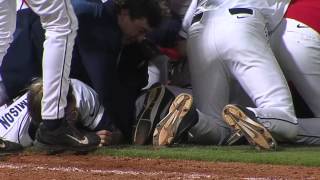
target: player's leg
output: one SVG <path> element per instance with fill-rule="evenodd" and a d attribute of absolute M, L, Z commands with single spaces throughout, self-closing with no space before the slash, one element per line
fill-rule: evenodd
<path fill-rule="evenodd" d="M 320 131 L 319 133 L 320 125 L 320 118 L 302 118 L 304 119 L 299 118 L 299 126 L 298 133 L 295 143 L 303 145 L 320 145 Z"/>
<path fill-rule="evenodd" d="M 15 29 L 16 23 L 16 1 L 8 0 L 0 0 L 0 66 L 2 63 L 3 57 L 4 57 L 13 39 L 13 34 Z"/>
<path fill-rule="evenodd" d="M 42 66 L 43 72 L 43 94 L 41 106 L 41 115 L 44 123 L 39 128 L 36 137 L 39 146 L 40 146 L 47 150 L 59 151 L 63 150 L 86 151 L 95 149 L 100 144 L 100 139 L 95 133 L 83 131 L 74 128 L 72 124 L 63 119 L 65 115 L 64 111 L 67 105 L 67 95 L 69 88 L 69 77 L 72 52 L 78 24 L 77 19 L 74 13 L 70 0 L 57 0 L 53 1 L 41 0 L 27 0 L 28 4 L 34 12 L 40 16 L 42 26 L 45 30 L 45 35 L 46 39 L 44 43 L 43 62 Z"/>
<path fill-rule="evenodd" d="M 44 91 L 42 103 L 42 119 L 59 119 L 64 117 L 64 109 L 67 104 L 66 97 L 69 87 L 69 78 L 71 59 L 75 36 L 78 25 L 77 19 L 74 13 L 70 0 L 58 0 L 54 1 L 40 0 L 27 0 L 28 4 L 32 9 L 36 13 L 40 16 L 42 27 L 46 30 L 45 35 L 46 39 L 44 43 L 43 64 L 43 84 Z"/>
<path fill-rule="evenodd" d="M 319 33 L 314 30 L 306 25 L 298 21 L 292 19 L 284 18 L 272 36 L 272 46 L 278 61 L 280 64 L 288 80 L 292 82 L 316 117 L 320 117 L 320 105 L 319 101 L 320 95 L 320 88 L 318 84 L 320 83 L 320 37 Z"/>
<path fill-rule="evenodd" d="M 247 11 L 252 13 L 242 15 L 239 19 L 237 14 L 233 15 L 229 14 L 216 20 L 220 22 L 216 29 L 216 42 L 221 45 L 219 51 L 229 69 L 255 104 L 257 108 L 248 108 L 256 115 L 256 121 L 260 122 L 265 127 L 272 133 L 277 140 L 289 140 L 294 139 L 297 133 L 297 120 L 295 116 L 290 92 L 287 85 L 284 77 L 268 43 L 268 34 L 266 30 L 266 24 L 261 14 L 257 11 Z M 222 34 L 228 34 L 228 40 Z M 223 27 L 228 27 L 227 29 Z"/>
<path fill-rule="evenodd" d="M 0 67 L 2 64 L 2 62 L 5 55 L 13 39 L 13 34 L 15 30 L 16 24 L 16 1 L 12 0 L 0 0 Z M 8 98 L 4 84 L 3 85 L 1 74 L 0 77 L 0 105 L 4 104 Z"/>
<path fill-rule="evenodd" d="M 214 22 L 208 20 L 205 24 L 198 22 L 194 23 L 189 30 L 189 35 L 187 45 L 188 58 L 190 70 L 194 101 L 198 113 L 199 119 L 198 123 L 190 130 L 191 137 L 188 140 L 194 143 L 207 144 L 222 144 L 229 135 L 230 131 L 229 127 L 222 121 L 221 112 L 223 108 L 229 100 L 229 79 L 229 74 L 219 59 L 219 55 L 216 50 L 215 41 L 213 34 Z"/>

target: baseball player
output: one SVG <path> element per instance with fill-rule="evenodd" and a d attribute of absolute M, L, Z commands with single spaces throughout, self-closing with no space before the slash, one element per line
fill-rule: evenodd
<path fill-rule="evenodd" d="M 31 145 L 33 140 L 32 140 L 32 136 L 34 139 L 35 130 L 31 127 L 30 130 L 34 132 L 30 133 L 34 135 L 30 136 L 28 132 L 31 125 L 31 120 L 30 116 L 28 112 L 27 103 L 27 94 L 25 94 L 15 100 L 12 104 L 2 106 L 0 111 L 1 115 L 0 126 L 0 137 L 5 140 L 6 140 L 20 144 L 25 147 Z"/>
<path fill-rule="evenodd" d="M 269 34 L 281 20 L 289 4 L 289 0 L 278 1 L 272 0 L 229 0 L 223 1 L 213 0 L 209 1 L 199 0 L 193 0 L 186 15 L 185 25 L 191 25 L 187 28 L 187 48 L 195 106 L 198 112 L 198 122 L 190 130 L 189 141 L 194 143 L 211 144 L 221 144 L 232 143 L 242 136 L 246 137 L 249 142 L 259 148 L 271 149 L 276 147 L 276 141 L 293 141 L 297 135 L 298 125 L 293 106 L 291 95 L 285 79 L 269 45 Z M 239 83 L 255 105 L 250 107 L 235 105 L 230 105 L 230 93 L 233 85 L 231 82 Z M 192 101 L 190 96 L 183 95 L 174 101 L 173 107 L 179 107 L 180 104 L 185 105 L 186 109 L 192 110 L 191 105 Z M 166 134 L 158 127 L 158 134 Z M 181 111 L 182 109 L 177 108 L 173 111 Z M 175 124 L 171 126 L 179 126 Z"/>
<path fill-rule="evenodd" d="M 42 27 L 46 30 L 45 35 L 46 39 L 43 45 L 44 46 L 43 59 L 43 77 L 44 81 L 43 90 L 43 95 L 41 109 L 41 115 L 44 122 L 40 126 L 37 138 L 38 141 L 48 145 L 56 145 L 61 146 L 67 149 L 71 147 L 79 146 L 79 149 L 92 147 L 93 148 L 100 143 L 94 142 L 89 142 L 85 145 L 81 143 L 81 139 L 87 139 L 89 135 L 93 137 L 88 139 L 99 139 L 94 133 L 83 136 L 79 139 L 70 138 L 67 134 L 74 134 L 72 128 L 68 128 L 68 124 L 63 123 L 64 114 L 64 110 L 67 104 L 66 98 L 69 87 L 69 83 L 68 79 L 70 70 L 71 59 L 71 55 L 78 25 L 76 16 L 74 14 L 73 9 L 69 0 L 57 0 L 53 1 L 45 0 L 26 0 L 27 5 L 40 16 Z M 3 58 L 12 40 L 12 33 L 14 32 L 16 20 L 16 1 L 12 0 L 0 0 L 0 63 L 2 63 Z"/>
<path fill-rule="evenodd" d="M 142 145 L 150 143 L 151 136 L 153 135 L 153 141 L 154 145 L 167 145 L 171 143 L 188 143 L 188 141 L 183 141 L 183 137 L 186 137 L 184 128 L 190 127 L 188 124 L 195 122 L 200 118 L 204 119 L 203 113 L 193 110 L 194 106 L 192 102 L 193 99 L 190 90 L 180 88 L 171 86 L 166 86 L 158 84 L 144 92 L 136 101 L 136 117 L 137 119 L 134 127 L 133 136 L 133 143 Z M 298 135 L 296 139 L 292 141 L 293 144 L 310 145 L 320 145 L 320 138 L 319 134 L 320 124 L 319 118 L 299 119 Z M 244 102 L 242 98 L 239 99 L 235 99 L 235 101 L 243 103 Z M 164 127 L 168 129 L 166 131 L 160 130 Z M 180 124 L 175 122 L 181 120 Z M 237 94 L 242 91 L 237 90 Z M 238 143 L 244 143 L 243 141 Z M 202 143 L 198 141 L 197 143 Z"/>
<path fill-rule="evenodd" d="M 6 142 L 19 144 L 23 147 L 27 147 L 33 145 L 38 127 L 41 122 L 41 117 L 39 109 L 42 92 L 42 80 L 37 80 L 30 86 L 29 91 L 20 97 L 15 99 L 13 103 L 7 106 L 2 106 L 0 112 L 0 138 Z M 115 137 L 111 131 L 116 131 L 106 115 L 104 107 L 100 104 L 97 93 L 91 88 L 79 80 L 71 79 L 70 82 L 70 92 L 68 95 L 68 104 L 66 110 L 66 116 L 68 123 L 74 123 L 79 124 L 81 130 L 86 129 L 93 131 L 100 137 L 100 146 L 110 144 L 112 141 L 112 136 Z M 7 149 L 2 150 L 0 146 L 0 153 L 10 152 L 14 151 L 12 147 L 7 147 Z M 19 150 L 19 146 L 15 146 L 13 147 Z M 50 149 L 49 151 L 56 150 L 58 149 Z"/>
<path fill-rule="evenodd" d="M 277 28 L 272 34 L 271 39 L 271 45 L 279 63 L 288 81 L 291 81 L 313 113 L 313 118 L 305 119 L 299 119 L 298 143 L 309 144 L 319 144 L 319 140 L 320 110 L 320 105 L 319 101 L 320 95 L 320 89 L 319 85 L 320 81 L 320 26 L 319 22 L 320 16 L 320 3 L 316 0 L 293 0 L 290 4 L 286 13 L 285 17 L 281 22 Z"/>
<path fill-rule="evenodd" d="M 290 5 L 285 17 L 272 35 L 271 44 L 276 56 L 287 79 L 293 83 L 316 117 L 320 117 L 320 104 L 316 97 L 320 97 L 320 90 L 317 84 L 320 82 L 320 76 L 319 72 L 320 66 L 319 64 L 320 60 L 319 34 L 320 30 L 320 26 L 318 22 L 320 15 L 319 11 L 320 9 L 320 5 L 318 1 L 312 0 L 294 0 Z"/>

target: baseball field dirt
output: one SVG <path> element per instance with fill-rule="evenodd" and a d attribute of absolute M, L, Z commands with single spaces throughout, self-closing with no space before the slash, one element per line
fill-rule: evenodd
<path fill-rule="evenodd" d="M 248 180 L 295 179 L 320 179 L 320 168 L 316 167 L 289 166 L 277 165 L 245 164 L 247 163 L 231 163 L 196 161 L 157 159 L 135 158 L 128 158 L 97 155 L 92 154 L 86 155 L 73 155 L 69 154 L 53 155 L 45 155 L 23 153 L 18 155 L 2 156 L 0 163 L 0 179 L 10 180 L 23 179 L 54 179 L 58 180 L 63 179 L 77 180 L 100 179 L 186 179 L 242 179 Z"/>

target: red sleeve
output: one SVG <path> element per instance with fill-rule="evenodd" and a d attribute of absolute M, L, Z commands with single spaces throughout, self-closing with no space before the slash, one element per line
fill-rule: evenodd
<path fill-rule="evenodd" d="M 169 57 L 169 58 L 173 60 L 177 60 L 181 59 L 182 56 L 181 55 L 176 49 L 172 48 L 166 48 L 160 47 L 160 52 L 164 54 Z"/>
<path fill-rule="evenodd" d="M 320 32 L 320 0 L 292 0 L 290 4 L 286 13 L 285 17 L 297 20 L 309 26 L 318 32 Z"/>

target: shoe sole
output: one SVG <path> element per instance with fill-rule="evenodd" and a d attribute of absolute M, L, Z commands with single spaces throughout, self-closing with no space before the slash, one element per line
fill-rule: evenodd
<path fill-rule="evenodd" d="M 1 143 L 0 144 L 1 148 L 0 146 L 0 156 L 5 156 L 9 155 L 18 154 L 22 152 L 23 152 L 24 148 L 20 145 L 16 143 L 8 141 L 6 143 L 5 140 L 0 139 Z M 9 145 L 12 143 L 14 145 Z"/>
<path fill-rule="evenodd" d="M 70 147 L 55 145 L 50 145 L 42 143 L 36 140 L 35 139 L 34 146 L 37 148 L 42 151 L 44 151 L 49 155 L 59 154 L 67 151 L 71 151 L 76 153 L 77 154 L 85 154 L 92 151 L 96 150 L 99 147 L 97 146 L 80 147 Z"/>
<path fill-rule="evenodd" d="M 230 139 L 229 137 L 228 143 L 231 144 L 242 137 L 243 135 L 247 139 L 249 143 L 255 147 L 256 149 L 275 150 L 277 145 L 276 141 L 265 127 L 251 119 L 240 109 L 237 106 L 233 105 L 228 105 L 223 109 L 223 113 L 222 115 L 224 120 L 234 131 L 234 132 L 231 137 Z"/>
<path fill-rule="evenodd" d="M 23 152 L 23 150 L 15 150 L 17 151 L 12 151 L 8 152 L 10 151 L 6 152 L 0 152 L 0 157 L 4 156 L 15 155 Z"/>
<path fill-rule="evenodd" d="M 134 133 L 133 143 L 138 145 L 142 145 L 146 144 L 146 143 L 152 134 L 153 124 L 154 121 L 157 114 L 158 113 L 156 113 L 163 98 L 165 93 L 165 87 L 163 86 L 159 86 L 150 91 L 147 96 L 147 101 L 144 106 L 144 110 L 141 115 L 135 128 Z"/>
<path fill-rule="evenodd" d="M 153 145 L 156 146 L 160 146 L 171 145 L 174 141 L 175 140 L 178 127 L 181 122 L 186 114 L 188 113 L 191 108 L 193 103 L 193 99 L 191 95 L 184 93 L 183 93 L 178 96 L 175 99 L 172 103 L 169 109 L 169 113 L 158 123 L 155 129 L 153 136 Z"/>

